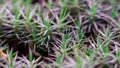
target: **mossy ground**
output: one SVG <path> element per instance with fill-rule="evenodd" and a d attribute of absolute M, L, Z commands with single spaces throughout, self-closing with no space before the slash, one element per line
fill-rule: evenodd
<path fill-rule="evenodd" d="M 120 4 L 119 6 L 120 1 L 118 0 L 0 0 L 0 46 L 3 50 L 3 51 L 0 55 L 3 53 L 7 54 L 7 58 L 4 58 L 2 54 L 0 61 L 0 68 L 119 68 L 120 66 L 120 33 Z"/>

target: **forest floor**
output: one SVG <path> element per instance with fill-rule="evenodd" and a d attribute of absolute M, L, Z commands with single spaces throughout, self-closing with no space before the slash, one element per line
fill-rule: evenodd
<path fill-rule="evenodd" d="M 0 0 L 0 68 L 119 68 L 120 66 L 120 1 L 118 0 Z"/>

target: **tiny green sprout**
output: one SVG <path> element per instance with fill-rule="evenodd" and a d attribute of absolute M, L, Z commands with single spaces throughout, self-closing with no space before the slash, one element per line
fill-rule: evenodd
<path fill-rule="evenodd" d="M 116 18 L 118 16 L 117 5 L 116 6 L 117 2 L 116 0 L 110 0 L 113 8 L 112 8 L 111 12 L 111 16 L 114 18 Z"/>
<path fill-rule="evenodd" d="M 116 57 L 117 56 L 119 59 L 120 57 L 120 49 L 117 49 Z"/>
<path fill-rule="evenodd" d="M 10 68 L 14 68 L 13 58 L 15 55 L 15 53 L 13 53 L 13 50 L 10 50 L 8 53 L 8 67 Z"/>
<path fill-rule="evenodd" d="M 29 9 L 31 9 L 30 6 L 31 0 L 25 0 L 26 7 L 25 16 L 26 14 L 26 19 L 27 21 L 31 21 L 32 17 L 30 15 L 31 10 Z"/>
<path fill-rule="evenodd" d="M 16 8 L 15 15 L 15 20 L 19 20 L 20 14 L 20 10 Z"/>
<path fill-rule="evenodd" d="M 61 54 L 59 54 L 56 56 L 56 60 L 57 66 L 59 68 L 61 68 L 61 63 L 62 65 L 63 58 Z"/>
<path fill-rule="evenodd" d="M 78 1 L 80 0 L 73 0 L 73 4 L 76 5 L 80 4 L 79 3 Z"/>
<path fill-rule="evenodd" d="M 64 36 L 62 40 L 62 45 L 61 46 L 63 54 L 66 55 L 67 47 L 67 41 L 69 37 L 69 33 L 67 32 Z"/>
<path fill-rule="evenodd" d="M 100 37 L 97 37 L 97 49 L 98 51 L 102 49 L 101 48 L 102 41 Z"/>
<path fill-rule="evenodd" d="M 82 26 L 80 20 L 79 18 L 76 24 L 77 28 L 77 37 L 80 42 L 83 38 L 85 32 L 84 32 L 81 30 Z"/>
<path fill-rule="evenodd" d="M 31 64 L 33 59 L 33 55 L 30 49 L 29 56 L 29 60 Z"/>
<path fill-rule="evenodd" d="M 59 20 L 61 21 L 58 22 L 62 23 L 64 21 L 65 17 L 67 14 L 67 8 L 63 6 L 62 8 L 61 6 L 60 12 L 60 16 Z"/>
<path fill-rule="evenodd" d="M 116 18 L 118 16 L 118 12 L 116 7 L 113 7 L 112 11 L 111 9 L 111 14 L 112 18 Z"/>
<path fill-rule="evenodd" d="M 43 24 L 44 24 L 46 29 L 49 30 L 51 29 L 51 26 L 49 21 L 43 17 Z"/>
<path fill-rule="evenodd" d="M 34 42 L 38 42 L 37 36 L 36 38 L 37 32 L 36 23 L 34 22 L 33 24 L 32 35 Z"/>
<path fill-rule="evenodd" d="M 77 28 L 80 30 L 82 26 L 79 18 L 78 21 L 76 23 Z"/>
<path fill-rule="evenodd" d="M 25 4 L 28 5 L 33 1 L 31 0 L 25 0 Z"/>
<path fill-rule="evenodd" d="M 103 51 L 105 55 L 109 52 L 109 42 L 106 42 L 102 48 L 103 48 Z"/>
<path fill-rule="evenodd" d="M 77 57 L 76 59 L 77 61 L 75 62 L 77 62 L 76 66 L 78 67 L 76 68 L 82 68 L 82 58 L 81 57 Z"/>
<path fill-rule="evenodd" d="M 96 4 L 95 0 L 94 1 L 94 2 L 92 6 L 90 8 L 91 17 L 93 18 L 94 14 L 95 15 L 97 8 L 97 2 Z"/>

